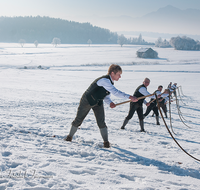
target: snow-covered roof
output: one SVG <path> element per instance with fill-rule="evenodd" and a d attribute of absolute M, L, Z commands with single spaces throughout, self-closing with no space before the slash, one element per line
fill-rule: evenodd
<path fill-rule="evenodd" d="M 136 52 L 145 52 L 150 48 L 141 48 Z"/>

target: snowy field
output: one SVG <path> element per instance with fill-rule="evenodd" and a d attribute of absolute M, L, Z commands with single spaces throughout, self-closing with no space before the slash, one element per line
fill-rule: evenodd
<path fill-rule="evenodd" d="M 75 115 L 82 94 L 94 79 L 107 73 L 108 66 L 113 63 L 118 64 L 123 68 L 122 78 L 114 84 L 118 89 L 132 95 L 135 90 L 143 81 L 146 76 L 152 81 L 148 87 L 148 92 L 153 93 L 159 85 L 163 85 L 165 89 L 170 82 L 177 82 L 182 88 L 181 98 L 179 100 L 181 112 L 185 119 L 184 121 L 189 127 L 183 124 L 179 117 L 175 101 L 171 103 L 172 123 L 175 138 L 186 151 L 199 160 L 200 157 L 200 51 L 178 51 L 171 48 L 166 49 L 154 48 L 158 53 L 159 59 L 141 59 L 136 57 L 136 52 L 141 46 L 97 45 L 61 45 L 55 48 L 50 44 L 40 44 L 36 49 L 33 44 L 26 44 L 22 49 L 19 44 L 12 44 L 0 43 L 0 127 L 1 131 L 0 142 L 0 190 L 46 190 L 50 189 L 57 190 L 100 190 L 104 189 L 114 190 L 118 189 L 122 190 L 155 190 L 165 189 L 186 190 L 198 190 L 200 186 L 200 162 L 185 154 L 177 145 L 170 136 L 163 122 L 160 117 L 160 126 L 155 125 L 156 119 L 150 115 L 145 118 L 145 127 L 146 133 L 139 132 L 140 129 L 137 114 L 128 123 L 125 130 L 120 129 L 129 109 L 129 104 L 124 104 L 112 109 L 105 103 L 106 120 L 111 148 L 102 148 L 103 142 L 92 111 L 88 115 L 74 137 L 72 142 L 62 141 L 68 133 Z M 115 103 L 127 101 L 111 96 Z M 170 129 L 170 121 L 168 117 L 166 121 Z"/>

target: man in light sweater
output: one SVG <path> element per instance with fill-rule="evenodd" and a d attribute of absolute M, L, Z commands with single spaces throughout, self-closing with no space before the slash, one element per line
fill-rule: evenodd
<path fill-rule="evenodd" d="M 110 94 L 112 94 L 120 98 L 125 98 L 129 99 L 134 102 L 138 101 L 136 97 L 130 95 L 123 92 L 122 92 L 114 87 L 114 81 L 118 81 L 121 77 L 122 71 L 121 67 L 118 65 L 113 64 L 109 67 L 108 72 L 108 74 L 98 78 L 95 80 L 93 82 L 85 92 L 82 96 L 78 109 L 76 117 L 72 123 L 72 125 L 69 133 L 65 139 L 67 141 L 72 141 L 72 137 L 76 132 L 78 128 L 82 123 L 85 118 L 91 109 L 92 109 L 96 118 L 97 124 L 100 130 L 101 135 L 103 139 L 105 148 L 109 148 L 110 146 L 110 142 L 109 144 L 108 137 L 107 126 L 105 122 L 105 116 L 104 112 L 103 99 L 112 108 L 116 107 L 115 102 L 114 104 L 110 98 Z"/>

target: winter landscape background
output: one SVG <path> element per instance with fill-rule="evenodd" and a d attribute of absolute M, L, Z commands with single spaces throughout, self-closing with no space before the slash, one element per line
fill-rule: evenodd
<path fill-rule="evenodd" d="M 152 80 L 147 90 L 151 93 L 157 89 L 158 85 L 163 85 L 165 89 L 170 82 L 177 82 L 185 96 L 179 97 L 180 108 L 186 123 L 190 128 L 184 125 L 180 120 L 176 106 L 175 101 L 171 103 L 172 111 L 172 123 L 176 138 L 183 148 L 195 157 L 200 159 L 200 127 L 200 99 L 199 78 L 200 68 L 200 56 L 199 51 L 179 51 L 172 48 L 152 48 L 158 52 L 158 59 L 141 59 L 136 57 L 136 51 L 142 46 L 96 45 L 68 45 L 62 44 L 55 48 L 50 44 L 39 44 L 38 49 L 32 44 L 26 44 L 23 49 L 19 44 L 9 43 L 0 43 L 0 111 L 1 145 L 0 162 L 0 190 L 15 190 L 80 189 L 136 189 L 140 190 L 167 189 L 191 190 L 200 188 L 200 163 L 187 155 L 173 141 L 160 117 L 160 126 L 155 125 L 155 118 L 150 115 L 145 119 L 145 127 L 146 133 L 141 133 L 136 113 L 124 130 L 119 129 L 129 110 L 129 104 L 124 104 L 112 109 L 105 105 L 106 119 L 111 147 L 107 149 L 102 148 L 103 143 L 93 114 L 91 111 L 70 143 L 62 140 L 68 134 L 71 124 L 75 116 L 81 95 L 94 79 L 107 73 L 108 66 L 113 63 L 118 64 L 123 68 L 122 78 L 114 85 L 119 89 L 127 93 L 133 94 L 134 90 L 140 85 L 146 76 Z M 126 100 L 112 96 L 113 102 L 118 103 Z M 165 119 L 169 127 L 169 119 Z M 144 104 L 144 112 L 146 108 Z"/>

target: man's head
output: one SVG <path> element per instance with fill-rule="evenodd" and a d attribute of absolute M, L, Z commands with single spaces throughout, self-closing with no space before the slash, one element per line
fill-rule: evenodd
<path fill-rule="evenodd" d="M 118 81 L 119 79 L 120 77 L 121 79 L 122 70 L 120 66 L 115 64 L 113 64 L 109 67 L 108 71 L 108 75 L 110 75 L 113 81 Z"/>
<path fill-rule="evenodd" d="M 147 87 L 150 83 L 150 79 L 149 78 L 145 78 L 143 82 L 144 86 Z"/>
<path fill-rule="evenodd" d="M 159 91 L 161 92 L 163 88 L 163 86 L 161 85 L 159 85 L 158 88 Z"/>
<path fill-rule="evenodd" d="M 114 64 L 110 65 L 110 66 L 108 70 L 108 75 L 112 75 L 111 74 L 113 71 L 114 73 L 115 74 L 120 71 L 122 74 L 122 70 L 120 66 L 115 64 Z"/>
<path fill-rule="evenodd" d="M 165 89 L 164 92 L 164 94 L 170 94 L 170 90 L 169 89 Z"/>

